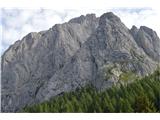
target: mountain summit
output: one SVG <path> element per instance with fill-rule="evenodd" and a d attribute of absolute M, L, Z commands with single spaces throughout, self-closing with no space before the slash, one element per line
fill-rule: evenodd
<path fill-rule="evenodd" d="M 2 60 L 1 64 L 2 68 L 2 79 L 1 83 L 2 93 L 2 98 L 1 100 L 2 104 L 1 108 L 2 112 L 15 112 L 21 110 L 23 107 L 48 100 L 53 97 L 68 91 L 73 91 L 78 88 L 91 84 L 99 90 L 102 90 L 117 84 L 122 81 L 120 79 L 121 74 L 128 72 L 133 73 L 138 77 L 150 74 L 157 68 L 160 57 L 160 40 L 155 31 L 142 25 L 139 29 L 134 25 L 130 30 L 121 22 L 120 18 L 115 15 L 111 12 L 103 14 L 101 17 L 96 17 L 95 14 L 89 14 L 71 19 L 69 22 L 55 25 L 47 31 L 35 32 L 30 33 L 23 38 L 23 39 L 16 42 L 8 48 L 2 56 Z"/>

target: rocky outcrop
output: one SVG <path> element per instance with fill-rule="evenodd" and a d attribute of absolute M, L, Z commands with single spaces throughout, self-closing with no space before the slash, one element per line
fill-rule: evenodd
<path fill-rule="evenodd" d="M 131 30 L 131 32 L 133 36 L 139 47 L 141 47 L 150 58 L 155 60 L 158 61 L 160 60 L 160 43 L 159 38 L 156 33 L 156 32 L 149 28 L 145 26 L 141 26 L 140 29 L 137 29 L 134 25 Z"/>
<path fill-rule="evenodd" d="M 63 24 L 57 24 L 47 31 L 42 31 L 38 33 L 30 33 L 21 40 L 10 46 L 10 48 L 3 54 L 1 66 L 2 66 L 2 112 L 14 112 L 18 111 L 25 106 L 45 101 L 55 96 L 64 92 L 71 91 L 84 86 L 87 84 L 93 84 L 98 89 L 104 89 L 118 83 L 118 78 L 114 75 L 106 80 L 106 76 L 103 78 L 103 73 L 105 66 L 115 66 L 118 68 L 118 72 L 113 72 L 117 74 L 121 71 L 133 71 L 139 75 L 145 75 L 154 71 L 158 63 L 160 55 L 160 40 L 154 31 L 144 26 L 139 29 L 134 26 L 130 31 L 117 16 L 110 12 L 104 14 L 98 19 L 94 14 L 90 14 L 72 19 L 68 22 Z"/>

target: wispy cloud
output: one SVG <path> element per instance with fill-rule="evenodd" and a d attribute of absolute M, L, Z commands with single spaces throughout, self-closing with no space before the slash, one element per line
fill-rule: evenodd
<path fill-rule="evenodd" d="M 157 32 L 160 36 L 160 23 L 158 20 L 160 19 L 160 15 L 157 10 L 156 10 L 149 8 L 111 8 L 109 9 L 90 9 L 76 10 L 72 10 L 66 9 L 68 10 L 62 10 L 42 9 L 1 9 L 2 18 L 0 22 L 0 28 L 2 25 L 3 30 L 2 33 L 3 33 L 2 37 L 1 44 L 1 48 L 2 52 L 8 48 L 11 44 L 25 36 L 27 33 L 32 32 L 36 32 L 48 29 L 57 23 L 61 23 L 66 22 L 70 19 L 74 17 L 80 16 L 81 14 L 94 13 L 98 16 L 106 12 L 111 11 L 113 12 L 120 17 L 123 22 L 127 25 L 130 29 L 132 25 L 140 26 L 143 25 L 150 27 L 157 31 Z"/>
<path fill-rule="evenodd" d="M 127 8 L 129 9 L 114 9 L 113 11 L 119 16 L 120 16 L 121 19 L 127 26 L 128 27 L 130 28 L 132 25 L 136 25 L 137 27 L 142 26 L 147 26 L 155 30 L 156 30 L 156 31 L 159 35 L 160 37 L 160 22 L 158 22 L 160 18 L 160 15 L 159 10 L 148 8 L 131 9 Z"/>

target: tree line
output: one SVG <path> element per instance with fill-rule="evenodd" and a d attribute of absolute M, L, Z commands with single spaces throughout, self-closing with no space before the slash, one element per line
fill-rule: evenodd
<path fill-rule="evenodd" d="M 118 86 L 114 86 L 101 92 L 95 89 L 93 86 L 89 85 L 83 88 L 75 90 L 76 91 L 65 93 L 62 95 L 55 97 L 50 100 L 43 103 L 23 108 L 22 112 L 58 112 L 62 113 L 67 112 L 74 112 L 95 113 L 93 112 L 100 113 L 120 113 L 120 112 L 124 113 L 143 112 L 160 112 L 160 70 L 157 70 L 152 74 L 143 78 L 135 80 L 133 83 L 120 85 Z"/>

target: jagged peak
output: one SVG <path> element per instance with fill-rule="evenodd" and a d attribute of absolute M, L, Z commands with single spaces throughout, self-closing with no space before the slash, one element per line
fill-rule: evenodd
<path fill-rule="evenodd" d="M 90 18 L 95 17 L 96 17 L 96 14 L 92 13 L 90 14 L 86 14 L 86 17 L 92 17 Z"/>
<path fill-rule="evenodd" d="M 153 34 L 154 32 L 151 28 L 144 26 L 140 26 L 140 30 L 142 30 L 148 34 Z"/>
<path fill-rule="evenodd" d="M 141 26 L 139 30 L 142 31 L 147 34 L 153 39 L 159 39 L 159 37 L 156 32 L 155 30 L 154 32 L 154 30 L 150 28 L 145 26 Z"/>
<path fill-rule="evenodd" d="M 152 30 L 152 29 L 146 26 L 140 26 L 140 29 L 147 30 Z"/>
<path fill-rule="evenodd" d="M 96 15 L 92 13 L 93 14 L 86 14 L 86 16 L 82 15 L 78 17 L 74 18 L 70 20 L 69 19 L 69 23 L 83 23 L 84 21 L 84 20 L 88 19 L 86 20 L 91 20 L 96 19 Z"/>
<path fill-rule="evenodd" d="M 134 24 L 130 30 L 131 33 L 134 39 L 136 39 L 137 34 L 139 30 Z"/>
<path fill-rule="evenodd" d="M 111 12 L 106 12 L 108 13 L 104 13 L 104 14 L 100 16 L 99 24 L 104 24 L 108 21 L 117 22 L 121 22 L 120 18 Z"/>
<path fill-rule="evenodd" d="M 134 24 L 131 29 L 132 30 L 138 30 L 138 29 Z"/>
<path fill-rule="evenodd" d="M 31 32 L 27 34 L 27 35 L 22 38 L 22 40 L 25 39 L 30 39 L 35 37 L 35 35 L 36 37 L 38 33 L 36 32 Z"/>
<path fill-rule="evenodd" d="M 152 32 L 153 30 L 150 28 L 146 26 L 140 26 L 138 29 L 134 24 L 131 29 L 132 30 L 140 30 Z"/>

